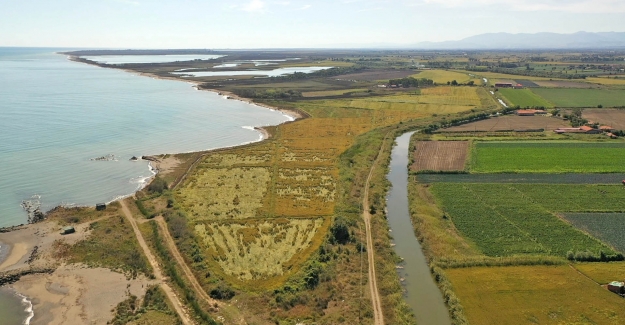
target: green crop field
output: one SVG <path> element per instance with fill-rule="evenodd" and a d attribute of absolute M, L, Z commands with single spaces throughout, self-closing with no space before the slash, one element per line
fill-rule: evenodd
<path fill-rule="evenodd" d="M 621 163 L 625 158 L 625 144 L 619 143 L 595 143 L 573 142 L 560 143 L 550 142 L 477 142 L 471 158 L 471 171 L 478 173 L 521 173 L 525 172 L 546 173 L 564 173 L 568 172 L 579 173 L 615 173 L 625 171 L 625 166 Z"/>
<path fill-rule="evenodd" d="M 558 107 L 596 107 L 601 104 L 604 107 L 610 107 L 625 106 L 625 90 L 609 89 L 571 89 L 549 88 L 538 88 L 531 90 L 535 93 Z"/>
<path fill-rule="evenodd" d="M 470 240 L 487 256 L 505 256 L 525 254 L 538 254 L 563 256 L 568 252 L 582 252 L 589 251 L 596 255 L 600 252 L 610 255 L 615 253 L 612 249 L 561 220 L 553 213 L 549 206 L 559 195 L 558 190 L 574 189 L 576 186 L 558 185 L 547 189 L 544 193 L 550 193 L 550 197 L 539 195 L 530 196 L 525 193 L 532 185 L 517 186 L 509 184 L 477 184 L 437 183 L 430 187 L 443 209 L 459 231 Z M 579 201 L 570 193 L 562 196 L 563 204 Z M 590 194 L 585 200 L 591 202 L 602 195 L 599 190 L 593 192 L 589 190 Z M 573 211 L 579 211 L 581 207 L 571 205 Z M 603 202 L 614 198 L 607 198 L 595 204 L 599 205 Z"/>
<path fill-rule="evenodd" d="M 608 243 L 621 252 L 625 252 L 625 233 L 622 231 L 625 227 L 625 214 L 621 213 L 568 213 L 563 215 L 566 220 L 567 220 L 577 227 Z"/>
<path fill-rule="evenodd" d="M 529 89 L 519 89 L 503 88 L 499 89 L 499 93 L 503 95 L 513 106 L 518 105 L 521 107 L 545 107 L 547 108 L 555 106 L 543 98 L 539 96 L 534 93 Z"/>

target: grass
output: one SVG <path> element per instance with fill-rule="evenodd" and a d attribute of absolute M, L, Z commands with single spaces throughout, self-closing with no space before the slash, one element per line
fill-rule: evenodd
<path fill-rule="evenodd" d="M 425 70 L 413 76 L 413 77 L 418 78 L 424 78 L 433 80 L 436 84 L 445 84 L 455 79 L 458 83 L 463 83 L 467 82 L 472 79 L 468 74 L 464 73 L 445 70 Z"/>
<path fill-rule="evenodd" d="M 146 275 L 152 275 L 152 270 L 143 254 L 140 253 L 141 250 L 135 236 L 131 226 L 125 218 L 120 215 L 114 216 L 92 223 L 90 227 L 91 232 L 85 240 L 81 241 L 70 247 L 65 247 L 60 255 L 68 258 L 70 263 L 84 263 L 90 266 L 97 267 L 106 267 L 114 270 L 118 270 L 132 276 L 142 273 Z"/>
<path fill-rule="evenodd" d="M 549 108 L 554 106 L 544 99 L 534 93 L 528 89 L 517 89 L 503 88 L 499 89 L 499 93 L 503 95 L 512 106 L 529 107 L 542 107 Z"/>
<path fill-rule="evenodd" d="M 490 256 L 537 255 L 552 255 L 564 257 L 569 252 L 583 252 L 588 251 L 597 257 L 602 252 L 608 255 L 615 255 L 614 251 L 597 240 L 579 231 L 572 226 L 562 221 L 548 210 L 549 206 L 544 206 L 520 192 L 513 186 L 506 184 L 468 184 L 438 183 L 432 186 L 432 190 L 446 213 L 462 235 L 473 241 L 484 254 Z"/>
<path fill-rule="evenodd" d="M 301 257 L 295 255 L 304 253 L 321 230 L 329 224 L 321 218 L 316 219 L 271 219 L 254 222 L 248 220 L 244 223 L 208 223 L 196 224 L 195 231 L 204 244 L 203 248 L 208 250 L 207 256 L 220 265 L 224 273 L 243 281 L 260 280 L 285 275 Z"/>
<path fill-rule="evenodd" d="M 563 215 L 563 217 L 577 227 L 587 232 L 609 244 L 621 252 L 625 252 L 625 235 L 622 230 L 624 229 L 625 223 L 625 214 L 621 213 L 568 213 Z M 619 198 L 613 198 L 615 199 L 622 200 L 623 195 Z"/>
<path fill-rule="evenodd" d="M 613 173 L 625 171 L 625 169 L 620 162 L 625 158 L 625 145 L 618 143 L 582 143 L 574 142 L 566 143 L 544 142 L 477 142 L 475 148 L 471 162 L 471 171 L 478 173 L 520 173 L 524 172 L 541 173 L 563 173 L 567 172 L 580 173 Z"/>
<path fill-rule="evenodd" d="M 369 89 L 363 88 L 357 88 L 355 89 L 351 89 L 333 90 L 317 91 L 303 92 L 302 95 L 304 97 L 316 97 L 335 96 L 339 96 L 350 93 L 363 93 L 367 91 Z"/>
<path fill-rule="evenodd" d="M 608 78 L 598 77 L 590 77 L 585 79 L 586 81 L 603 85 L 625 85 L 625 78 L 621 77 L 619 77 L 619 79 Z"/>
<path fill-rule="evenodd" d="M 625 262 L 616 262 L 612 262 L 600 263 L 573 263 L 573 267 L 596 282 L 600 284 L 607 284 L 613 281 L 623 281 L 625 272 Z"/>
<path fill-rule="evenodd" d="M 119 325 L 123 325 L 127 324 L 134 325 L 170 325 L 181 325 L 182 323 L 174 311 L 161 288 L 157 286 L 151 286 L 146 291 L 145 297 L 140 301 L 136 296 L 130 296 L 115 307 L 115 316 L 112 321 L 106 324 Z"/>
<path fill-rule="evenodd" d="M 549 88 L 535 88 L 532 91 L 546 100 L 552 103 L 557 107 L 596 107 L 601 104 L 604 107 L 612 107 L 625 106 L 625 92 L 621 90 L 611 89 L 571 89 Z"/>
<path fill-rule="evenodd" d="M 462 303 L 469 323 L 476 324 L 617 324 L 625 322 L 625 312 L 622 298 L 602 288 L 567 265 L 555 266 L 482 267 L 449 269 L 445 271 L 450 280 L 457 296 Z"/>

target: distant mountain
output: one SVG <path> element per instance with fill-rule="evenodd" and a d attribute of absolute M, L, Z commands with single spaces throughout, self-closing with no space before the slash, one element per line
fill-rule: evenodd
<path fill-rule="evenodd" d="M 625 48 L 625 32 L 601 32 L 597 33 L 583 32 L 579 32 L 571 34 L 545 33 L 528 34 L 528 33 L 513 34 L 509 33 L 492 33 L 482 34 L 455 41 L 433 42 L 423 42 L 415 44 L 412 48 L 423 49 L 439 49 L 443 50 L 456 49 L 478 50 L 493 49 L 586 49 L 593 48 L 597 49 L 616 48 Z"/>

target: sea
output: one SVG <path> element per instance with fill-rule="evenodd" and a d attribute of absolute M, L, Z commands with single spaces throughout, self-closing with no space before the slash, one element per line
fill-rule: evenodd
<path fill-rule="evenodd" d="M 59 205 L 72 206 L 90 206 L 132 194 L 146 184 L 153 173 L 147 161 L 130 161 L 133 156 L 188 152 L 233 146 L 263 139 L 252 127 L 278 124 L 292 119 L 280 112 L 238 101 L 228 99 L 213 92 L 195 90 L 192 84 L 181 81 L 155 79 L 115 69 L 102 68 L 68 60 L 67 56 L 56 53 L 68 49 L 35 48 L 0 48 L 0 227 L 27 223 L 27 214 L 22 205 L 40 204 L 43 212 Z M 26 300 L 3 287 L 0 291 L 0 315 L 5 325 L 22 324 L 29 314 Z M 8 249 L 0 242 L 0 253 Z M 16 315 L 16 320 L 10 320 L 7 314 Z"/>

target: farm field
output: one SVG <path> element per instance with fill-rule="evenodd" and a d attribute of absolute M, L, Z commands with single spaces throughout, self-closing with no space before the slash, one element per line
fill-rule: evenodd
<path fill-rule="evenodd" d="M 522 85 L 523 87 L 530 88 L 539 87 L 539 85 L 535 82 L 530 80 L 524 79 L 516 79 L 515 82 Z"/>
<path fill-rule="evenodd" d="M 448 114 L 468 111 L 477 107 L 481 107 L 481 101 L 477 87 L 437 87 L 423 89 L 410 93 L 401 93 L 384 96 L 366 98 L 346 99 L 337 99 L 309 101 L 299 101 L 297 105 L 300 109 L 316 111 L 320 109 L 331 111 L 335 114 L 345 108 L 386 111 L 386 113 L 377 113 L 402 118 L 411 118 L 428 117 L 434 114 Z M 361 112 L 350 110 L 350 113 L 357 116 L 362 113 L 369 114 L 371 112 Z"/>
<path fill-rule="evenodd" d="M 453 286 L 456 294 L 463 306 L 468 321 L 472 324 L 599 324 L 620 324 L 625 322 L 625 300 L 596 284 L 567 265 L 557 266 L 522 266 L 500 267 L 481 267 L 450 269 L 445 271 Z"/>
<path fill-rule="evenodd" d="M 416 179 L 421 183 L 499 183 L 542 184 L 606 184 L 610 185 L 619 184 L 625 179 L 625 173 L 561 173 L 557 174 L 537 173 L 498 173 L 496 174 L 422 174 L 416 175 Z"/>
<path fill-rule="evenodd" d="M 613 173 L 624 172 L 625 168 L 621 162 L 625 157 L 625 143 L 600 143 L 568 142 L 564 143 L 552 142 L 477 142 L 471 160 L 471 171 L 478 173 L 563 173 L 571 172 L 588 173 Z"/>
<path fill-rule="evenodd" d="M 316 97 L 335 96 L 339 96 L 351 93 L 363 93 L 367 91 L 367 89 L 365 88 L 357 88 L 355 89 L 351 89 L 333 90 L 319 91 L 303 92 L 302 95 L 304 97 Z"/>
<path fill-rule="evenodd" d="M 590 77 L 585 79 L 588 80 L 586 81 L 593 83 L 604 85 L 625 85 L 625 78 L 621 78 L 617 79 L 600 77 Z"/>
<path fill-rule="evenodd" d="M 534 82 L 540 87 L 553 88 L 569 88 L 582 89 L 599 88 L 599 86 L 589 83 L 585 82 L 565 81 L 556 81 L 538 80 Z"/>
<path fill-rule="evenodd" d="M 617 109 L 585 109 L 582 113 L 582 117 L 587 120 L 591 122 L 599 123 L 603 125 L 608 125 L 618 130 L 625 130 L 625 110 Z"/>
<path fill-rule="evenodd" d="M 560 219 L 551 212 L 553 202 L 557 201 L 562 206 L 569 207 L 573 211 L 578 211 L 586 208 L 577 196 L 580 192 L 588 193 L 582 200 L 597 207 L 602 207 L 604 203 L 615 199 L 613 195 L 604 195 L 601 188 L 596 188 L 594 192 L 589 188 L 577 190 L 576 186 L 558 185 L 540 187 L 542 192 L 530 192 L 536 185 L 478 184 L 436 183 L 431 186 L 432 191 L 442 208 L 449 216 L 460 233 L 470 239 L 486 256 L 539 255 L 553 255 L 563 257 L 569 252 L 590 252 L 597 257 L 601 251 L 607 255 L 615 255 L 614 251 L 597 240 L 588 236 Z M 619 194 L 624 195 L 621 188 L 614 186 L 605 186 L 605 190 L 618 189 Z M 621 209 L 625 208 L 625 203 L 617 204 Z M 573 202 L 579 202 L 577 206 L 573 206 Z M 534 193 L 530 197 L 527 193 Z"/>
<path fill-rule="evenodd" d="M 619 251 L 621 252 L 625 252 L 625 236 L 622 230 L 625 229 L 625 213 L 564 213 L 562 215 L 565 219 L 578 228 L 609 244 Z M 624 198 L 614 198 L 622 200 Z"/>
<path fill-rule="evenodd" d="M 413 171 L 457 171 L 464 170 L 469 147 L 469 141 L 417 141 L 415 150 L 413 154 L 414 162 L 410 169 Z"/>
<path fill-rule="evenodd" d="M 432 79 L 435 83 L 440 84 L 445 84 L 455 79 L 458 83 L 465 83 L 472 79 L 467 73 L 456 72 L 452 71 L 442 70 L 425 70 L 412 76 L 416 78 L 421 78 Z M 479 79 L 478 77 L 473 79 Z"/>
<path fill-rule="evenodd" d="M 544 116 L 526 116 L 506 115 L 504 116 L 496 117 L 456 126 L 444 129 L 443 132 L 447 131 L 451 132 L 488 131 L 521 130 L 537 129 L 554 130 L 561 127 L 571 127 L 567 122 L 560 119 Z"/>
<path fill-rule="evenodd" d="M 415 74 L 413 70 L 389 70 L 378 69 L 374 70 L 356 73 L 350 74 L 346 74 L 333 77 L 334 79 L 351 80 L 374 81 L 382 80 L 387 81 L 390 79 L 398 79 L 408 77 Z"/>
<path fill-rule="evenodd" d="M 499 93 L 503 95 L 512 106 L 529 107 L 542 107 L 549 108 L 554 105 L 532 92 L 532 90 L 526 89 L 522 89 L 500 88 Z"/>
<path fill-rule="evenodd" d="M 538 88 L 531 90 L 535 93 L 553 104 L 557 107 L 596 107 L 599 105 L 603 105 L 603 107 L 612 107 L 625 106 L 625 91 L 614 89 L 570 89 L 548 88 Z"/>
<path fill-rule="evenodd" d="M 600 284 L 607 284 L 612 281 L 616 280 L 621 281 L 625 280 L 625 262 L 621 261 L 610 261 L 612 262 L 593 263 L 589 262 L 577 263 L 572 264 L 576 269 L 596 282 Z"/>

